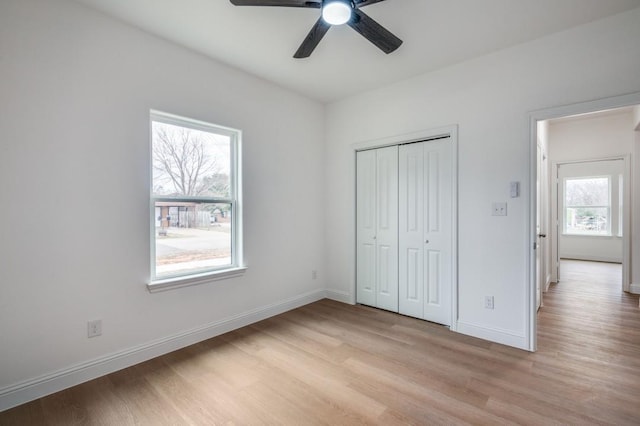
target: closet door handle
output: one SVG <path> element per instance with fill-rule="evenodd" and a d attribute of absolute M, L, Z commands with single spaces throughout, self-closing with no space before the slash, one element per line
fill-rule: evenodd
<path fill-rule="evenodd" d="M 429 239 L 425 240 L 425 244 L 429 244 L 429 240 L 427 240 Z"/>

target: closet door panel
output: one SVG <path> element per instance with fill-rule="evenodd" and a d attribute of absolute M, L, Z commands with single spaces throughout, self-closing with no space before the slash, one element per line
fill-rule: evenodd
<path fill-rule="evenodd" d="M 356 299 L 358 303 L 375 306 L 376 302 L 376 242 L 375 238 L 376 232 L 376 152 L 372 151 L 357 152 L 356 167 L 357 171 L 356 206 L 357 228 L 356 267 Z"/>
<path fill-rule="evenodd" d="M 398 146 L 376 149 L 376 171 L 377 175 L 376 184 L 377 188 L 376 195 L 377 200 L 376 207 L 377 224 L 376 235 L 377 257 L 376 262 L 378 267 L 376 276 L 377 282 L 376 306 L 383 309 L 398 312 Z"/>
<path fill-rule="evenodd" d="M 406 315 L 422 318 L 424 302 L 424 286 L 423 282 L 424 268 L 424 243 L 423 239 L 424 231 L 424 168 L 423 143 L 403 145 L 399 147 L 399 312 Z"/>
<path fill-rule="evenodd" d="M 451 324 L 452 251 L 452 234 L 453 230 L 452 215 L 452 160 L 451 144 L 448 139 L 424 142 L 424 157 L 426 166 L 424 172 L 425 228 L 424 239 L 425 243 L 424 262 L 425 267 L 424 278 L 424 319 L 447 325 Z"/>

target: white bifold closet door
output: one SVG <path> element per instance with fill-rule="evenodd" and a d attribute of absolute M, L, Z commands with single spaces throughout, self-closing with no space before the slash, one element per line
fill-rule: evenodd
<path fill-rule="evenodd" d="M 357 279 L 357 302 L 387 310 L 398 312 L 398 146 L 393 146 L 357 152 Z"/>
<path fill-rule="evenodd" d="M 453 222 L 452 207 L 452 145 L 449 138 L 403 145 L 399 149 L 399 313 L 451 326 L 451 290 L 453 274 L 452 242 Z"/>

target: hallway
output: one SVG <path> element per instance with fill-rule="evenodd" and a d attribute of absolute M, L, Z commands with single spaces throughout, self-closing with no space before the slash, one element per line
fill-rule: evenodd
<path fill-rule="evenodd" d="M 561 283 L 551 285 L 548 292 L 544 294 L 544 304 L 538 313 L 538 351 L 535 356 L 545 358 L 544 375 L 551 374 L 564 377 L 567 382 L 573 382 L 574 390 L 570 398 L 593 404 L 610 404 L 630 413 L 637 409 L 637 393 L 640 388 L 640 378 L 637 373 L 640 366 L 640 310 L 638 306 L 638 296 L 621 291 L 621 264 L 565 260 L 561 260 Z M 594 392 L 599 396 L 594 398 Z"/>

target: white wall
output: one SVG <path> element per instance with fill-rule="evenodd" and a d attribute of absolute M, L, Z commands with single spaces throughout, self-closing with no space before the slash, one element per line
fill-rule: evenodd
<path fill-rule="evenodd" d="M 530 143 L 529 112 L 536 110 L 639 91 L 640 85 L 640 8 L 630 12 L 554 35 L 331 104 L 327 109 L 327 161 L 326 195 L 331 201 L 326 220 L 328 286 L 333 297 L 354 301 L 354 158 L 352 144 L 452 124 L 459 124 L 459 310 L 458 331 L 524 348 L 529 346 L 529 230 L 530 194 L 529 161 Z M 508 217 L 491 217 L 492 201 L 508 201 Z M 509 198 L 509 181 L 521 181 L 522 196 L 513 200 Z M 495 295 L 495 310 L 483 309 L 484 295 Z"/>
<path fill-rule="evenodd" d="M 594 115 L 586 115 L 560 120 L 550 120 L 549 125 L 549 151 L 550 159 L 554 162 L 565 162 L 569 161 L 597 159 L 630 154 L 632 150 L 633 140 L 633 110 L 626 108 L 620 110 Z"/>
<path fill-rule="evenodd" d="M 553 165 L 582 160 L 591 160 L 626 156 L 631 154 L 633 145 L 633 109 L 621 109 L 595 115 L 590 114 L 559 120 L 551 120 L 549 126 L 550 159 Z M 557 234 L 555 228 L 551 230 L 553 245 L 559 239 L 560 257 L 578 259 L 617 262 L 622 262 L 623 258 L 622 238 L 617 236 L 618 219 L 617 214 L 617 184 L 611 196 L 616 199 L 613 208 L 616 210 L 612 216 L 612 225 L 615 229 L 613 237 L 566 236 L 561 233 Z M 616 182 L 619 174 L 624 173 L 624 162 L 616 162 L 609 167 L 604 163 L 583 163 L 560 166 L 572 176 L 592 176 L 600 174 L 611 174 Z M 552 211 L 552 222 L 557 219 L 556 200 L 554 199 Z M 558 172 L 554 169 L 553 176 Z"/>
<path fill-rule="evenodd" d="M 0 286 L 0 410 L 34 396 L 144 358 L 324 296 L 323 153 L 325 107 L 266 82 L 153 37 L 67 0 L 3 0 L 0 4 Z M 151 108 L 239 129 L 244 132 L 244 192 L 246 273 L 243 277 L 153 294 L 146 289 L 149 278 L 149 112 Z M 87 320 L 103 320 L 103 336 L 87 340 Z M 311 269 L 319 269 L 318 280 L 311 280 Z M 48 375 L 58 380 L 53 384 L 41 379 Z"/>

